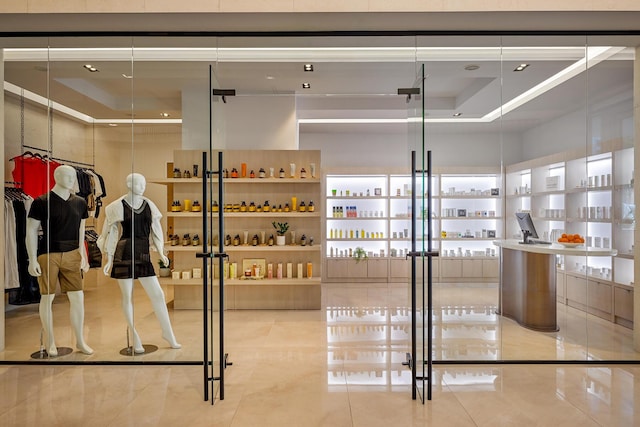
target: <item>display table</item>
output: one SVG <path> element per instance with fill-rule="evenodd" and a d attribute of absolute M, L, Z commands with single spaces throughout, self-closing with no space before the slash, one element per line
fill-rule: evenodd
<path fill-rule="evenodd" d="M 501 248 L 500 267 L 500 290 L 499 313 L 516 321 L 521 325 L 534 330 L 548 332 L 558 330 L 556 311 L 556 255 L 575 256 L 613 256 L 617 254 L 616 250 L 608 249 L 579 247 L 567 248 L 559 244 L 544 245 L 538 244 L 521 244 L 516 240 L 497 240 L 492 243 Z"/>

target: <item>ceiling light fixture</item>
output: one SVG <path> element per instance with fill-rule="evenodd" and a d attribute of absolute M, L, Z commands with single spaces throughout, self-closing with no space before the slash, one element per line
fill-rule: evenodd
<path fill-rule="evenodd" d="M 122 77 L 126 78 L 127 79 L 132 79 L 133 77 L 132 75 L 128 75 L 124 73 L 122 73 Z"/>
<path fill-rule="evenodd" d="M 458 113 L 454 113 L 453 116 L 454 117 L 459 117 L 463 114 L 460 112 L 456 112 Z"/>
<path fill-rule="evenodd" d="M 160 116 L 166 118 L 170 117 L 170 114 L 166 112 L 163 112 L 159 115 L 162 115 Z"/>
<path fill-rule="evenodd" d="M 89 71 L 92 72 L 98 72 L 99 70 L 90 64 L 85 64 L 83 67 Z"/>
<path fill-rule="evenodd" d="M 525 63 L 521 63 L 520 65 L 516 67 L 513 71 L 515 72 L 519 72 L 525 70 L 530 64 Z"/>
<path fill-rule="evenodd" d="M 115 123 L 109 123 L 108 126 L 112 127 L 116 127 L 119 125 Z"/>
<path fill-rule="evenodd" d="M 274 76 L 268 75 L 266 77 L 267 80 L 274 80 L 275 78 Z"/>
<path fill-rule="evenodd" d="M 304 67 L 304 71 L 307 72 L 313 72 L 314 70 L 313 64 L 305 64 Z"/>
<path fill-rule="evenodd" d="M 469 64 L 464 67 L 464 69 L 467 71 L 474 71 L 479 69 L 480 67 L 479 65 L 475 64 Z"/>
<path fill-rule="evenodd" d="M 303 89 L 310 89 L 311 86 L 310 83 L 303 83 L 302 86 Z"/>

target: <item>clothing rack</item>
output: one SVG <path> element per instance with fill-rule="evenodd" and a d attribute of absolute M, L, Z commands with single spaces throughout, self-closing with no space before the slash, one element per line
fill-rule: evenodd
<path fill-rule="evenodd" d="M 49 153 L 50 151 L 49 149 L 45 148 L 37 147 L 24 144 L 22 144 L 22 147 L 34 150 L 41 151 Z"/>
<path fill-rule="evenodd" d="M 47 158 L 59 162 L 63 164 L 69 164 L 84 167 L 90 168 L 94 168 L 96 166 L 93 164 L 66 159 L 55 157 L 45 155 L 40 157 Z M 24 145 L 23 148 L 27 148 L 33 150 L 41 151 L 49 153 L 51 152 L 47 149 L 40 148 L 27 145 Z M 24 151 L 21 155 L 28 154 L 34 155 L 28 151 Z"/>
<path fill-rule="evenodd" d="M 63 164 L 70 164 L 78 166 L 81 166 L 89 168 L 94 168 L 95 166 L 96 165 L 92 164 L 81 162 L 70 160 L 60 158 L 52 157 L 48 157 L 52 160 L 57 161 Z"/>

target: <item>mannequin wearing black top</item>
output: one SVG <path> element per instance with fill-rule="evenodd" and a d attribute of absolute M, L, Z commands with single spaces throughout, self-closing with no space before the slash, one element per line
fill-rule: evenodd
<path fill-rule="evenodd" d="M 168 258 L 163 254 L 164 243 L 163 234 L 160 222 L 161 214 L 153 202 L 143 196 L 147 181 L 141 174 L 133 173 L 128 176 L 126 180 L 128 191 L 126 195 L 109 204 L 106 209 L 106 219 L 99 243 L 103 252 L 107 252 L 107 262 L 103 270 L 104 274 L 117 279 L 122 295 L 122 308 L 128 325 L 133 336 L 133 348 L 135 353 L 144 353 L 144 346 L 134 326 L 133 317 L 133 289 L 134 279 L 138 279 L 152 302 L 153 309 L 160 324 L 163 338 L 175 349 L 181 348 L 174 335 L 169 317 L 164 294 L 150 260 L 149 247 L 150 236 L 164 263 L 168 264 Z M 122 236 L 118 236 L 118 224 L 122 229 Z"/>
<path fill-rule="evenodd" d="M 35 199 L 28 214 L 26 234 L 26 246 L 29 259 L 28 273 L 38 278 L 41 294 L 39 309 L 40 318 L 45 332 L 45 347 L 49 356 L 54 357 L 58 355 L 53 332 L 52 303 L 55 297 L 56 283 L 59 280 L 63 292 L 67 294 L 70 304 L 70 322 L 76 338 L 76 348 L 86 354 L 92 354 L 94 350 L 85 343 L 83 335 L 84 311 L 84 294 L 82 288 L 82 272 L 88 271 L 89 267 L 86 252 L 84 248 L 85 220 L 88 216 L 86 201 L 72 194 L 72 190 L 76 181 L 76 171 L 72 166 L 61 165 L 54 172 L 55 185 L 50 192 Z M 38 243 L 38 232 L 41 227 L 43 231 L 43 237 Z"/>

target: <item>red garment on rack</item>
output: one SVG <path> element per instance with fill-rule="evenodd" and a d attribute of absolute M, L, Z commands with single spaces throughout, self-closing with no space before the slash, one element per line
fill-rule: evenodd
<path fill-rule="evenodd" d="M 62 164 L 55 161 L 42 159 L 34 156 L 22 155 L 14 158 L 15 167 L 12 172 L 13 180 L 17 182 L 16 187 L 22 189 L 25 193 L 34 198 L 46 193 L 52 189 L 55 184 L 54 175 L 54 170 Z"/>

